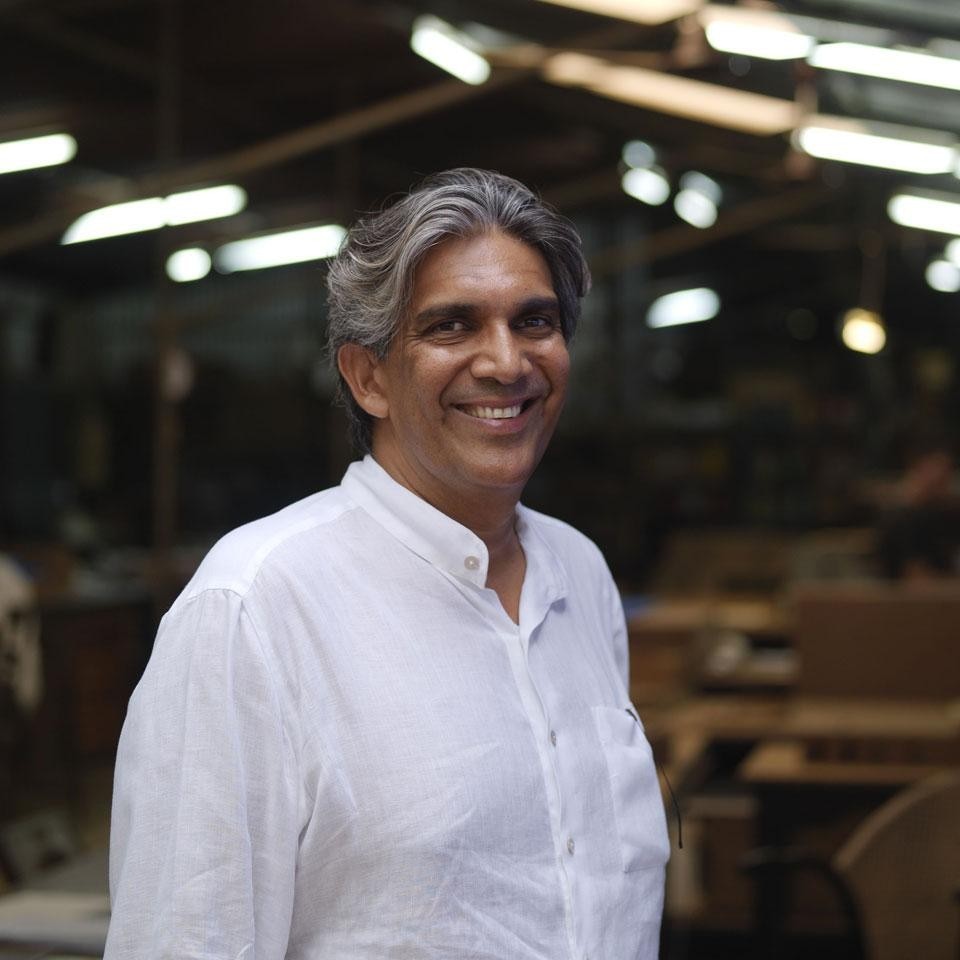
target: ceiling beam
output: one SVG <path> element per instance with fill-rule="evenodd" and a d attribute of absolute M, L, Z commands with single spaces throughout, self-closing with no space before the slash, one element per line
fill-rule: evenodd
<path fill-rule="evenodd" d="M 289 133 L 280 135 L 224 155 L 150 174 L 130 182 L 126 197 L 117 197 L 116 180 L 110 179 L 110 200 L 97 201 L 93 199 L 63 203 L 55 209 L 30 221 L 0 231 L 0 257 L 51 240 L 64 232 L 77 217 L 108 202 L 167 194 L 178 189 L 208 182 L 241 178 L 335 145 L 343 143 L 458 104 L 509 85 L 527 75 L 519 72 L 505 72 L 493 78 L 481 87 L 474 87 L 455 80 L 446 81 L 353 110 Z"/>
<path fill-rule="evenodd" d="M 499 70 L 484 85 L 472 86 L 452 79 L 346 112 L 303 128 L 262 141 L 221 156 L 160 171 L 129 181 L 126 196 L 117 196 L 116 178 L 104 179 L 106 199 L 97 200 L 98 190 L 95 184 L 86 184 L 84 201 L 63 193 L 56 208 L 25 223 L 0 230 L 0 258 L 56 238 L 79 216 L 105 204 L 163 194 L 211 181 L 238 178 L 262 171 L 320 150 L 353 140 L 511 86 L 537 75 L 538 66 Z M 630 34 L 623 24 L 604 27 L 571 40 L 569 46 L 612 46 Z"/>

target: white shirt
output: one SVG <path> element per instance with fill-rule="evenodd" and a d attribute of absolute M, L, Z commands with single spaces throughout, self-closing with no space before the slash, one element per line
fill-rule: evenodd
<path fill-rule="evenodd" d="M 342 484 L 230 533 L 216 545 L 163 620 L 149 665 L 133 696 L 117 754 L 110 871 L 113 910 L 106 960 L 387 960 L 562 960 L 645 960 L 657 957 L 667 843 L 663 805 L 649 745 L 628 701 L 624 616 L 614 584 L 596 546 L 566 524 L 518 506 L 518 531 L 527 561 L 518 626 L 486 583 L 487 554 L 483 541 L 400 485 L 369 457 L 349 467 Z"/>

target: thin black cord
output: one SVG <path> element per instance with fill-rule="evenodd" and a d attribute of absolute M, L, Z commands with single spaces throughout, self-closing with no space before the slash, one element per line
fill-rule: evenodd
<path fill-rule="evenodd" d="M 677 819 L 678 835 L 678 849 L 683 849 L 682 834 L 682 819 L 679 804 L 671 783 L 663 767 L 659 762 L 655 760 L 656 766 L 666 783 L 668 790 Z M 633 709 L 628 707 L 626 711 L 634 720 L 638 725 L 642 726 L 638 716 Z"/>
<path fill-rule="evenodd" d="M 682 821 L 679 804 L 669 779 L 664 769 L 658 761 L 656 764 L 666 783 L 671 799 L 677 819 L 678 835 L 678 849 L 683 849 L 682 832 Z"/>

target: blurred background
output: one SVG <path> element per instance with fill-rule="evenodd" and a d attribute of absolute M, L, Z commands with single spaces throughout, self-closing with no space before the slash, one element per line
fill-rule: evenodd
<path fill-rule="evenodd" d="M 230 528 L 339 481 L 351 455 L 325 352 L 324 264 L 354 219 L 438 168 L 488 166 L 527 182 L 578 225 L 595 278 L 573 354 L 572 390 L 557 434 L 525 501 L 575 524 L 601 545 L 622 590 L 631 628 L 632 693 L 676 798 L 663 783 L 679 848 L 670 865 L 663 956 L 956 957 L 958 952 L 960 703 L 960 503 L 955 467 L 960 401 L 960 8 L 954 0 L 795 0 L 725 3 L 690 0 L 233 0 L 0 0 L 0 957 L 99 956 L 107 918 L 105 861 L 113 754 L 129 696 L 148 657 L 158 619 L 211 544 Z"/>

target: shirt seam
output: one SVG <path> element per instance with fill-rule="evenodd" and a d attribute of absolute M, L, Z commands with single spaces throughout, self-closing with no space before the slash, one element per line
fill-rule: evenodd
<path fill-rule="evenodd" d="M 231 577 L 212 579 L 208 582 L 204 582 L 188 593 L 183 594 L 179 601 L 185 604 L 194 600 L 211 590 L 219 590 L 231 593 L 243 600 L 247 597 L 273 554 L 278 550 L 295 539 L 319 528 L 339 521 L 346 515 L 353 511 L 362 511 L 362 507 L 346 496 L 346 502 L 334 515 L 321 518 L 313 518 L 288 526 L 267 538 L 255 549 L 250 559 L 244 564 L 240 573 Z"/>

